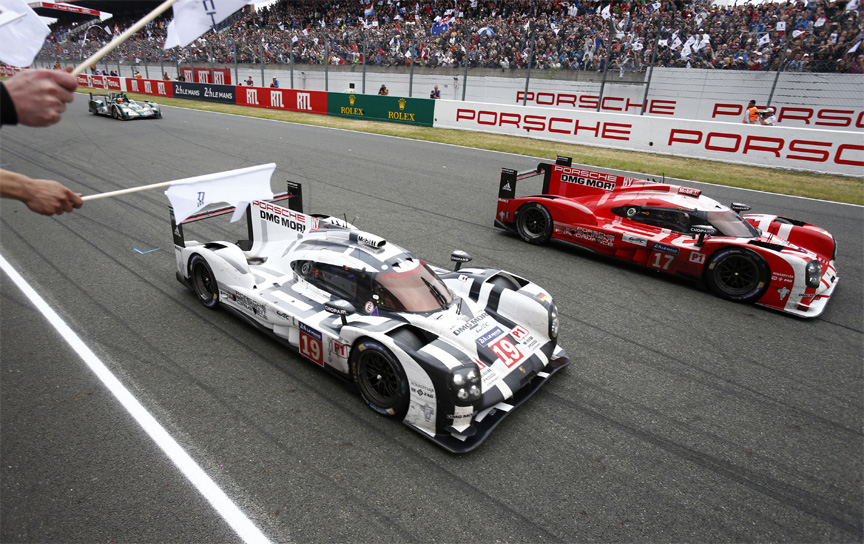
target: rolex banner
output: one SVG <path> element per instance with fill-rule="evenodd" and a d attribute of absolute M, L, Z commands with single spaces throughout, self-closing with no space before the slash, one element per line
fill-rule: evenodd
<path fill-rule="evenodd" d="M 434 119 L 435 100 L 426 98 L 410 98 L 394 96 L 366 95 L 359 93 L 337 93 L 329 92 L 327 98 L 327 109 L 328 115 L 377 121 L 382 121 L 432 127 Z"/>

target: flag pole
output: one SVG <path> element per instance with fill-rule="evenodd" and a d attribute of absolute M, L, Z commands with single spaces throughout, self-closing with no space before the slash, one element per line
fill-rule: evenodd
<path fill-rule="evenodd" d="M 134 25 L 118 36 L 76 67 L 71 73 L 76 76 L 84 72 L 89 66 L 93 65 L 142 28 L 148 23 L 163 13 L 178 0 L 166 0 Z"/>
<path fill-rule="evenodd" d="M 81 200 L 85 201 L 111 197 L 132 193 L 144 191 L 162 187 L 170 186 L 175 181 L 168 181 L 154 184 L 119 190 L 102 193 L 91 195 L 83 196 Z"/>

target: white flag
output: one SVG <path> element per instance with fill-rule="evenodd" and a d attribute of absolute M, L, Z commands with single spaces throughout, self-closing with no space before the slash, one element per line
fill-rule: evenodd
<path fill-rule="evenodd" d="M 274 195 L 270 187 L 270 179 L 276 167 L 275 163 L 183 179 L 174 181 L 165 193 L 172 205 L 176 223 L 180 223 L 209 204 L 225 202 L 236 207 L 231 222 L 241 219 L 247 205 L 256 200 L 272 199 Z"/>
<path fill-rule="evenodd" d="M 602 9 L 601 14 L 602 17 L 605 21 L 605 19 L 609 19 L 611 16 L 611 4 L 608 5 Z"/>
<path fill-rule="evenodd" d="M 173 6 L 174 19 L 169 23 L 164 48 L 168 49 L 177 46 L 186 46 L 220 22 L 247 4 L 247 0 L 178 0 Z"/>
<path fill-rule="evenodd" d="M 0 0 L 0 61 L 15 67 L 23 67 L 30 66 L 43 45 L 46 36 L 50 33 L 50 29 L 28 5 L 22 0 Z"/>

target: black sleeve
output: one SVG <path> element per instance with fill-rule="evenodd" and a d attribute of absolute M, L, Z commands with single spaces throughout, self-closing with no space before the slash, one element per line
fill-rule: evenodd
<path fill-rule="evenodd" d="M 2 82 L 0 82 L 0 126 L 5 125 L 14 125 L 18 123 L 18 118 L 13 101 L 7 92 Z"/>

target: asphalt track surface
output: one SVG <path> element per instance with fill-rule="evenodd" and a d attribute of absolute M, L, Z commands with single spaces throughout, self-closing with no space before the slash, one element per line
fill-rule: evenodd
<path fill-rule="evenodd" d="M 303 182 L 306 211 L 338 214 L 445 267 L 454 247 L 469 251 L 477 265 L 499 267 L 529 277 L 552 292 L 562 315 L 561 343 L 574 361 L 469 455 L 450 455 L 412 431 L 367 409 L 353 389 L 225 312 L 206 310 L 176 279 L 167 200 L 160 190 L 86 203 L 83 209 L 53 219 L 35 215 L 15 201 L 0 202 L 0 252 L 264 535 L 274 542 L 862 542 L 864 280 L 863 211 L 859 207 L 717 187 L 705 191 L 719 200 L 749 202 L 755 212 L 775 212 L 823 226 L 838 238 L 840 286 L 820 319 L 804 320 L 757 307 L 721 301 L 699 286 L 614 263 L 562 246 L 532 247 L 492 226 L 500 167 L 530 168 L 535 159 L 422 142 L 172 108 L 159 121 L 124 122 L 90 116 L 81 94 L 61 123 L 48 129 L 2 128 L 2 164 L 33 177 L 55 178 L 86 195 L 275 161 L 274 190 L 286 179 Z M 238 542 L 240 537 L 169 460 L 4 272 L 0 274 L 0 358 L 0 541 L 5 542 Z M 226 220 L 186 230 L 188 239 L 237 239 Z"/>

